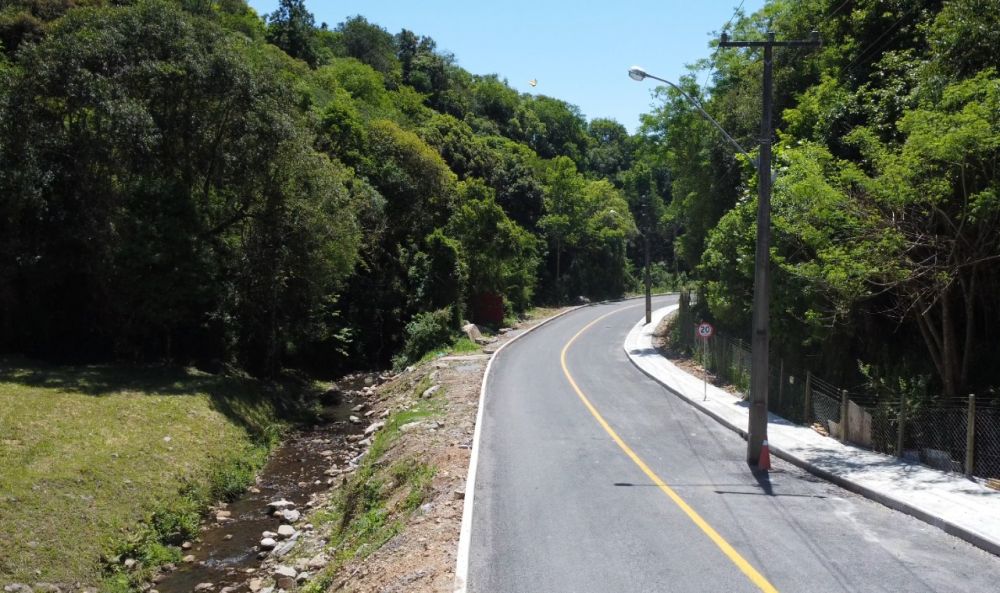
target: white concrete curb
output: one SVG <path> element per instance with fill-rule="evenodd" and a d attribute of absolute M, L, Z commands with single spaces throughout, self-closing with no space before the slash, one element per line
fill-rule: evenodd
<path fill-rule="evenodd" d="M 993 554 L 1000 555 L 1000 494 L 960 475 L 936 470 L 919 464 L 902 462 L 896 458 L 851 446 L 818 434 L 809 427 L 795 425 L 776 415 L 769 414 L 769 449 L 775 455 L 835 484 L 887 506 L 918 518 Z M 675 305 L 655 311 L 648 326 L 641 319 L 628 334 L 623 346 L 630 361 L 643 372 L 683 400 L 746 438 L 747 411 L 738 398 L 710 384 L 705 391 L 701 380 L 681 370 L 652 349 L 652 333 L 663 318 L 677 309 Z"/>

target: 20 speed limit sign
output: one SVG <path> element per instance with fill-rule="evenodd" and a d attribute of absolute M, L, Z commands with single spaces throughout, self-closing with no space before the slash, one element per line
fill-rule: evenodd
<path fill-rule="evenodd" d="M 698 325 L 697 330 L 698 335 L 700 338 L 707 339 L 711 337 L 714 333 L 714 328 L 711 324 L 706 322 L 703 322 Z"/>

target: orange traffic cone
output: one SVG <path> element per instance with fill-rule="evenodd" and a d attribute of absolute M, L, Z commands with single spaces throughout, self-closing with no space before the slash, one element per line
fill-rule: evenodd
<path fill-rule="evenodd" d="M 757 470 L 770 470 L 771 468 L 770 456 L 768 442 L 767 440 L 763 440 L 762 446 L 758 462 Z"/>

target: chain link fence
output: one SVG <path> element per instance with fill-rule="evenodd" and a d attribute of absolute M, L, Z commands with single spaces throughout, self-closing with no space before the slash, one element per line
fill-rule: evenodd
<path fill-rule="evenodd" d="M 873 393 L 845 390 L 809 372 L 800 372 L 789 368 L 779 359 L 770 362 L 768 410 L 790 421 L 812 427 L 820 433 L 880 452 L 923 463 L 942 470 L 960 472 L 987 479 L 1000 479 L 1000 402 L 979 406 L 973 397 L 948 400 L 937 398 L 931 403 L 909 403 L 903 397 L 889 402 Z M 733 386 L 741 393 L 748 394 L 750 385 L 751 349 L 746 342 L 717 332 L 707 341 L 697 334 L 699 322 L 692 307 L 695 301 L 690 294 L 682 293 L 678 313 L 671 330 L 671 344 L 686 351 L 719 381 Z"/>

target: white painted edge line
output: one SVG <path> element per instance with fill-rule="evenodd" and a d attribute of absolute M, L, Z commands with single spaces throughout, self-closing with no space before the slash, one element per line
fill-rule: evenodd
<path fill-rule="evenodd" d="M 494 362 L 502 350 L 524 336 L 558 318 L 589 305 L 581 305 L 566 310 L 545 320 L 521 333 L 502 345 L 490 358 L 483 376 L 481 387 L 469 465 L 465 485 L 465 493 L 461 526 L 456 562 L 454 593 L 466 593 L 467 585 L 475 487 L 480 447 L 481 431 L 487 385 L 490 373 Z"/>

